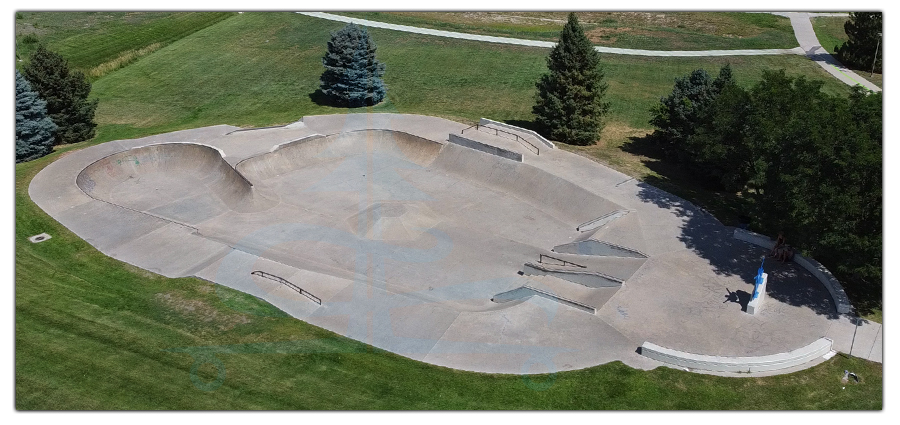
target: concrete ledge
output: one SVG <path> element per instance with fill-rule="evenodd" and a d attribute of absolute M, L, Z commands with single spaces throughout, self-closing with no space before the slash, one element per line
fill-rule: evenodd
<path fill-rule="evenodd" d="M 743 241 L 771 250 L 774 246 L 775 242 L 771 239 L 763 235 L 758 234 L 753 232 L 742 229 L 735 229 L 734 234 L 734 238 Z"/>
<path fill-rule="evenodd" d="M 555 144 L 546 139 L 534 131 L 511 125 L 505 123 L 499 122 L 484 118 L 481 118 L 479 125 L 492 125 L 516 131 L 530 135 L 534 137 L 539 141 L 544 144 L 548 147 L 552 149 L 556 148 Z"/>
<path fill-rule="evenodd" d="M 486 144 L 451 133 L 449 136 L 449 142 L 469 148 L 494 155 L 504 158 L 519 162 L 523 162 L 523 158 L 522 154 Z"/>
<path fill-rule="evenodd" d="M 838 313 L 843 314 L 849 313 L 851 309 L 851 305 L 848 298 L 839 281 L 833 276 L 829 270 L 813 259 L 804 257 L 799 254 L 794 254 L 793 261 L 805 269 L 818 279 L 824 285 L 831 295 Z"/>
<path fill-rule="evenodd" d="M 685 368 L 721 372 L 738 372 L 749 373 L 771 371 L 789 368 L 807 363 L 825 355 L 831 351 L 832 343 L 831 339 L 823 337 L 804 347 L 788 352 L 765 356 L 749 357 L 730 357 L 693 354 L 662 347 L 646 341 L 641 347 L 641 354 L 655 360 Z"/>
<path fill-rule="evenodd" d="M 799 254 L 794 254 L 793 261 L 808 271 L 822 283 L 830 293 L 838 313 L 843 314 L 849 313 L 851 309 L 851 305 L 842 286 L 838 280 L 833 276 L 829 270 L 813 259 L 804 257 Z M 741 229 L 735 229 L 734 234 L 734 238 L 771 250 L 774 246 L 774 241 L 763 235 Z"/>

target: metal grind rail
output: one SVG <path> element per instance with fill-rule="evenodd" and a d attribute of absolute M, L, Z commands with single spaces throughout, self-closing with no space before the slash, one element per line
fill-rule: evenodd
<path fill-rule="evenodd" d="M 269 279 L 280 283 L 292 289 L 316 303 L 320 305 L 322 304 L 321 299 L 313 295 L 307 291 L 303 289 L 289 281 L 278 276 L 265 272 L 257 270 L 250 273 L 254 275 Z"/>
<path fill-rule="evenodd" d="M 499 134 L 500 132 L 511 135 L 515 137 L 514 141 L 515 140 L 527 148 L 530 148 L 537 155 L 539 155 L 539 148 L 517 134 L 503 130 L 491 127 L 487 127 L 483 125 L 479 124 L 474 125 L 462 130 L 461 133 L 462 135 L 467 130 L 474 128 L 479 131 L 481 127 L 483 127 L 494 131 L 496 136 L 500 137 Z"/>
<path fill-rule="evenodd" d="M 543 254 L 540 254 L 538 263 L 544 264 L 543 260 L 545 257 L 554 260 L 561 262 L 563 266 L 570 265 L 575 266 L 581 268 L 586 268 L 586 266 L 571 262 L 558 258 Z"/>

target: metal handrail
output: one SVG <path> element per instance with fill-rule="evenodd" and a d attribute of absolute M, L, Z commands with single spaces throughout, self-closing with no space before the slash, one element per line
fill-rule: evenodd
<path fill-rule="evenodd" d="M 316 303 L 320 305 L 322 304 L 321 299 L 311 294 L 307 291 L 292 283 L 278 276 L 262 271 L 257 270 L 252 272 L 251 271 L 251 275 L 255 275 L 275 281 L 283 284 L 287 286 Z"/>
<path fill-rule="evenodd" d="M 533 144 L 517 134 L 507 131 L 491 127 L 487 127 L 479 124 L 474 125 L 462 130 L 461 133 L 462 135 L 467 130 L 474 128 L 479 131 L 482 126 L 495 131 L 495 135 L 499 137 L 499 133 L 502 132 L 514 136 L 518 142 L 527 148 L 530 146 L 532 148 L 536 155 L 540 155 L 538 147 Z"/>
<path fill-rule="evenodd" d="M 565 260 L 547 255 L 543 254 L 540 254 L 538 262 L 539 263 L 543 264 L 543 258 L 545 257 L 564 263 L 561 265 L 571 265 L 582 268 L 586 268 L 586 266 L 585 266 Z"/>

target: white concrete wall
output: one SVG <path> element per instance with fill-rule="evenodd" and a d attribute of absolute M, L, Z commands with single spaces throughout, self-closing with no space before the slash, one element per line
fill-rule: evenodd
<path fill-rule="evenodd" d="M 839 281 L 826 268 L 816 261 L 810 258 L 806 258 L 799 254 L 794 254 L 793 261 L 808 271 L 824 285 L 832 297 L 838 313 L 845 314 L 850 312 L 851 305 Z M 771 250 L 774 246 L 774 241 L 766 236 L 742 229 L 735 229 L 734 234 L 734 238 Z"/>
<path fill-rule="evenodd" d="M 691 369 L 721 372 L 743 372 L 748 373 L 770 371 L 783 369 L 804 364 L 824 355 L 832 350 L 832 340 L 824 337 L 806 346 L 790 352 L 765 356 L 747 357 L 732 357 L 701 355 L 683 352 L 659 346 L 646 341 L 641 347 L 641 354 L 650 358 L 666 363 Z"/>

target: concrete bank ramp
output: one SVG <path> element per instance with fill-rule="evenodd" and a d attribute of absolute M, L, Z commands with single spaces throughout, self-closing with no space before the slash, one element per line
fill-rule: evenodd
<path fill-rule="evenodd" d="M 252 157 L 238 163 L 236 169 L 253 181 L 262 181 L 312 165 L 339 160 L 351 156 L 366 154 L 397 158 L 424 167 L 431 163 L 441 150 L 442 144 L 399 131 L 385 130 L 360 130 L 326 136 L 315 135 L 280 145 L 271 152 Z M 393 161 L 374 161 L 378 163 L 388 165 Z"/>
<path fill-rule="evenodd" d="M 559 245 L 553 248 L 553 252 L 579 255 L 598 256 L 625 257 L 634 258 L 647 258 L 647 255 L 633 249 L 602 241 L 590 239 Z"/>
<path fill-rule="evenodd" d="M 243 213 L 262 211 L 271 207 L 277 202 L 254 191 L 252 184 L 227 163 L 219 150 L 205 145 L 186 143 L 164 143 L 134 148 L 105 157 L 89 165 L 78 174 L 75 182 L 83 192 L 96 199 L 140 211 L 187 223 L 197 223 L 231 210 Z"/>
<path fill-rule="evenodd" d="M 487 154 L 455 144 L 447 144 L 430 167 L 494 189 L 508 193 L 572 225 L 573 229 L 581 224 L 621 209 L 618 205 L 592 193 L 566 180 L 530 165 Z"/>

